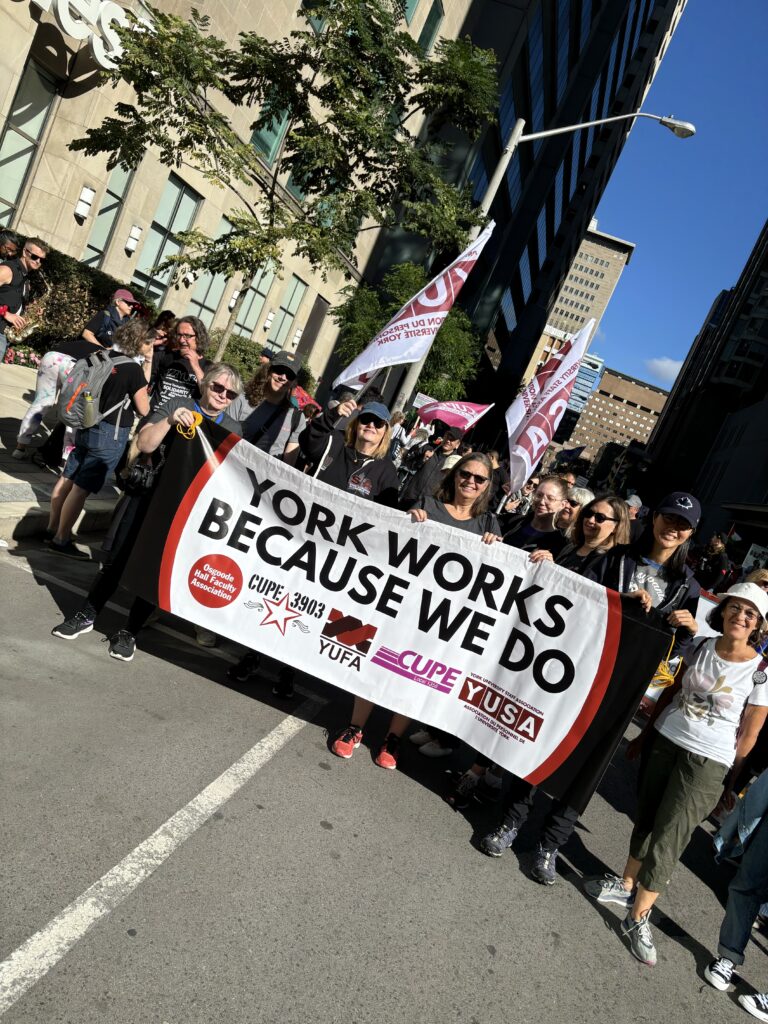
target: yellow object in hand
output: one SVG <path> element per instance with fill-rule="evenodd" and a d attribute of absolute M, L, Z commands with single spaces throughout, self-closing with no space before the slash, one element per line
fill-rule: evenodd
<path fill-rule="evenodd" d="M 203 422 L 203 416 L 197 412 L 192 412 L 193 422 L 189 427 L 185 427 L 183 424 L 179 423 L 176 426 L 177 432 L 186 439 L 191 440 L 195 437 L 197 427 Z"/>

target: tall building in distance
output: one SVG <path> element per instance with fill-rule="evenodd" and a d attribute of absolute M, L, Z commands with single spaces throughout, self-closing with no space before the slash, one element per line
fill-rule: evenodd
<path fill-rule="evenodd" d="M 598 387 L 601 381 L 605 366 L 604 360 L 600 357 L 587 353 L 582 360 L 567 407 L 579 415 L 586 405 L 589 398 Z"/>
<path fill-rule="evenodd" d="M 672 487 L 690 489 L 702 501 L 704 530 L 727 529 L 730 523 L 737 523 L 737 532 L 762 544 L 768 537 L 768 458 L 765 440 L 768 411 L 768 227 L 765 223 L 734 287 L 721 293 L 714 302 L 686 358 L 648 447 L 652 462 L 652 481 L 657 495 Z"/>
<path fill-rule="evenodd" d="M 592 287 L 608 269 L 590 259 L 580 259 L 592 218 L 631 128 L 631 120 L 558 135 L 518 146 L 490 211 L 498 226 L 465 287 L 461 300 L 485 339 L 490 358 L 483 365 L 474 394 L 497 402 L 502 417 L 506 398 L 520 386 L 547 324 L 570 334 L 596 299 Z M 474 42 L 497 51 L 501 76 L 498 124 L 491 126 L 470 155 L 467 178 L 479 203 L 516 119 L 523 118 L 530 133 L 639 111 L 686 6 L 686 0 L 520 0 L 506 6 L 475 1 L 463 26 Z M 649 123 L 636 130 L 655 130 Z M 683 144 L 670 137 L 669 145 Z"/>
<path fill-rule="evenodd" d="M 603 445 L 613 442 L 626 446 L 632 441 L 643 443 L 648 441 L 669 395 L 665 390 L 606 367 L 598 388 L 588 399 L 571 435 L 569 447 L 584 447 L 583 458 L 594 459 Z"/>
<path fill-rule="evenodd" d="M 547 323 L 523 375 L 522 383 L 526 385 L 552 354 L 560 349 L 567 339 L 573 336 L 591 319 L 596 320 L 590 344 L 594 341 L 600 323 L 625 267 L 629 264 L 635 247 L 632 243 L 598 231 L 597 221 L 593 220 L 556 297 Z M 581 411 L 584 403 L 576 410 Z M 575 408 L 572 402 L 568 408 Z"/>

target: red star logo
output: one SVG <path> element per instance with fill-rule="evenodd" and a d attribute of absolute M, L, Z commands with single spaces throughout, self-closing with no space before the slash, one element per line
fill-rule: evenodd
<path fill-rule="evenodd" d="M 287 593 L 278 601 L 274 601 L 264 598 L 264 603 L 268 609 L 267 614 L 259 625 L 275 625 L 284 637 L 287 625 L 292 620 L 301 617 L 301 613 L 295 611 L 290 608 L 289 599 L 289 594 Z"/>

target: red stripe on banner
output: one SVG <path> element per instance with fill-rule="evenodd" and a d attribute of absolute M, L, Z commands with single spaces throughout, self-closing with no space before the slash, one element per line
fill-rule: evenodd
<path fill-rule="evenodd" d="M 567 759 L 584 736 L 592 721 L 605 695 L 615 667 L 621 633 L 622 617 L 620 594 L 616 591 L 606 588 L 607 602 L 607 612 L 606 635 L 599 665 L 592 686 L 579 714 L 569 731 L 555 750 L 541 765 L 525 778 L 531 784 L 538 785 L 557 770 Z"/>
<path fill-rule="evenodd" d="M 159 606 L 166 611 L 171 611 L 170 604 L 171 582 L 177 548 L 186 522 L 202 490 L 213 474 L 234 446 L 241 438 L 234 434 L 229 434 L 203 465 L 192 482 L 179 505 L 171 525 L 163 551 L 158 586 L 158 594 Z"/>

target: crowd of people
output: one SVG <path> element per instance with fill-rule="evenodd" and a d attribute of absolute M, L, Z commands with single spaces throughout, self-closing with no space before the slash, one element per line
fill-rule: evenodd
<path fill-rule="evenodd" d="M 475 450 L 456 427 L 408 429 L 401 414 L 392 415 L 381 394 L 370 389 L 360 401 L 351 393 L 338 394 L 321 410 L 305 414 L 294 399 L 301 359 L 289 349 L 267 356 L 248 382 L 227 362 L 211 362 L 209 333 L 201 320 L 164 311 L 152 324 L 132 315 L 137 301 L 128 289 L 118 289 L 107 308 L 86 324 L 80 337 L 61 344 L 41 359 L 35 396 L 20 425 L 15 458 L 30 458 L 45 414 L 68 397 L 77 378 L 91 382 L 87 395 L 73 394 L 67 406 L 71 416 L 56 442 L 63 469 L 54 487 L 45 541 L 57 556 L 89 559 L 71 534 L 88 495 L 98 492 L 114 472 L 124 491 L 102 550 L 102 564 L 85 601 L 51 632 L 67 642 L 89 631 L 121 580 L 173 443 L 204 419 L 246 439 L 261 451 L 356 497 L 401 510 L 414 523 L 453 527 L 489 546 L 501 543 L 518 548 L 534 563 L 547 560 L 617 592 L 673 634 L 668 664 L 676 666 L 640 735 L 627 746 L 627 757 L 640 759 L 637 809 L 624 871 L 584 883 L 587 894 L 600 903 L 616 903 L 627 911 L 620 927 L 634 956 L 646 965 L 657 963 L 650 914 L 696 828 L 715 807 L 728 810 L 753 773 L 768 766 L 756 758 L 768 713 L 768 684 L 763 653 L 768 635 L 768 570 L 757 568 L 737 581 L 729 580 L 724 538 L 715 537 L 698 553 L 690 547 L 702 513 L 697 497 L 679 490 L 666 496 L 642 519 L 637 495 L 595 494 L 571 476 L 536 473 L 515 493 L 498 452 Z M 768 896 L 768 785 L 765 770 L 720 830 L 722 854 L 740 857 L 715 958 L 704 975 L 717 990 L 727 989 L 743 959 L 751 928 Z M 498 858 L 514 844 L 538 795 L 536 787 L 471 753 L 471 767 L 454 773 L 446 799 L 458 809 L 476 800 L 498 805 L 498 824 L 478 840 L 481 851 Z M 395 769 L 405 735 L 426 758 L 470 753 L 456 738 L 395 713 L 374 753 L 377 766 Z M 566 793 L 547 808 L 530 873 L 541 885 L 555 884 L 558 853 L 572 835 L 579 817 Z M 7 324 L 23 314 L 23 285 L 29 267 L 44 260 L 48 246 L 31 238 L 9 272 L 0 264 L 0 301 Z M 110 657 L 127 662 L 135 657 L 137 636 L 155 609 L 137 596 L 122 627 L 107 638 Z M 330 743 L 333 754 L 348 760 L 362 742 L 374 704 L 355 696 L 347 719 Z M 247 650 L 228 674 L 238 684 L 258 679 L 266 667 L 259 653 Z M 701 588 L 722 593 L 707 618 L 710 635 L 702 636 L 698 619 Z M 293 697 L 294 667 L 281 663 L 273 692 L 285 701 Z M 741 996 L 742 1005 L 755 1017 L 768 1021 L 768 992 Z M 199 643 L 216 644 L 214 635 L 198 629 Z"/>

